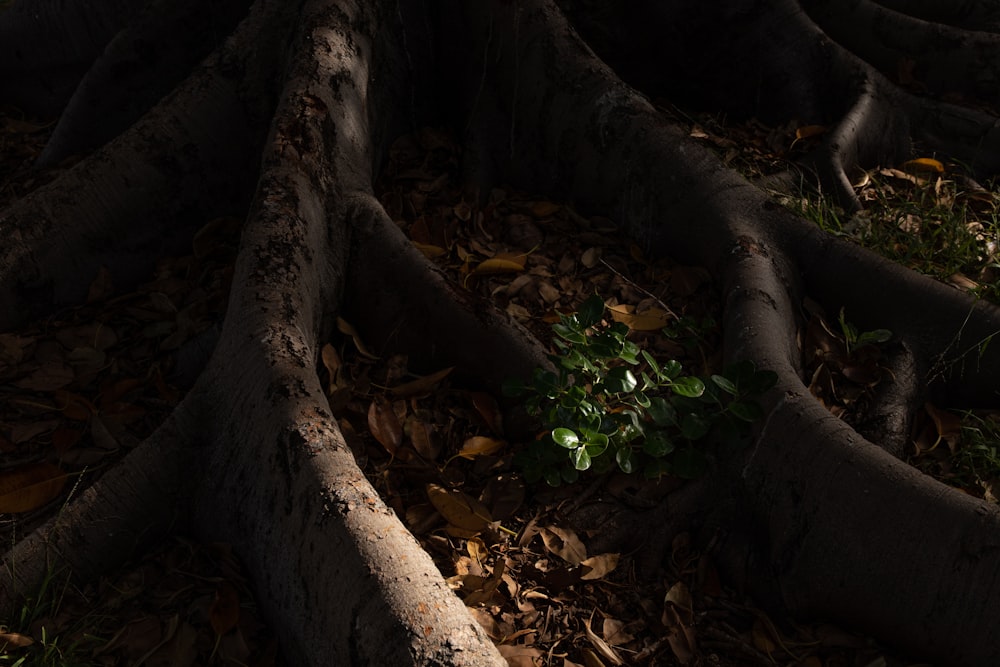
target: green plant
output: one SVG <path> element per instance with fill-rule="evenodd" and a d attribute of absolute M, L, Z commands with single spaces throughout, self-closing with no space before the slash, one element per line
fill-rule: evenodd
<path fill-rule="evenodd" d="M 875 345 L 887 342 L 892 338 L 892 332 L 885 329 L 878 329 L 860 332 L 855 325 L 852 324 L 845 319 L 845 311 L 843 307 L 839 310 L 838 319 L 845 343 L 849 355 L 858 349 L 867 345 Z"/>
<path fill-rule="evenodd" d="M 92 649 L 98 645 L 98 640 L 84 631 L 94 620 L 85 617 L 58 631 L 54 636 L 49 628 L 52 623 L 58 623 L 62 626 L 65 622 L 56 621 L 60 614 L 69 583 L 69 577 L 57 570 L 51 568 L 42 582 L 38 592 L 10 611 L 7 622 L 0 624 L 0 665 L 15 667 L 39 666 L 44 667 L 88 667 L 102 663 L 88 657 Z"/>
<path fill-rule="evenodd" d="M 547 432 L 515 457 L 529 482 L 544 480 L 552 486 L 575 481 L 582 471 L 608 472 L 615 466 L 627 473 L 641 471 L 650 478 L 669 473 L 688 478 L 700 476 L 709 462 L 704 442 L 712 432 L 722 439 L 738 438 L 750 424 L 762 416 L 762 408 L 751 398 L 767 390 L 777 381 L 774 372 L 757 370 L 750 362 L 738 363 L 717 374 L 702 378 L 684 374 L 680 363 L 674 360 L 661 363 L 628 339 L 629 328 L 622 323 L 602 324 L 606 304 L 596 294 L 585 301 L 576 314 L 562 316 L 553 329 L 558 354 L 549 355 L 556 370 L 536 369 L 529 383 L 514 379 L 505 385 L 505 394 L 524 398 L 528 411 L 540 417 Z"/>
<path fill-rule="evenodd" d="M 982 416 L 970 411 L 963 414 L 960 444 L 952 456 L 956 475 L 970 485 L 974 484 L 986 488 L 1000 481 L 1000 427 L 1000 417 L 994 414 Z"/>

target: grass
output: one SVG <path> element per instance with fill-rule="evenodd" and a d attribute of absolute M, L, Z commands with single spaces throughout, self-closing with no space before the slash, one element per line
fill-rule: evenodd
<path fill-rule="evenodd" d="M 829 233 L 849 239 L 891 260 L 996 304 L 1000 304 L 1000 223 L 996 185 L 982 189 L 968 177 L 960 166 L 943 164 L 930 160 L 920 160 L 915 166 L 932 166 L 930 171 L 882 169 L 869 173 L 858 194 L 865 208 L 850 216 L 820 193 L 801 192 L 797 196 L 777 195 L 784 205 Z M 965 412 L 961 416 L 961 430 L 953 446 L 918 452 L 910 462 L 923 471 L 953 486 L 997 502 L 992 485 L 1000 476 L 1000 415 Z"/>
<path fill-rule="evenodd" d="M 70 586 L 68 575 L 57 569 L 50 569 L 38 592 L 10 611 L 7 621 L 0 626 L 0 665 L 14 667 L 90 667 L 102 664 L 91 658 L 93 650 L 99 643 L 99 639 L 88 634 L 86 629 L 95 625 L 95 620 L 88 614 L 77 618 L 67 625 L 57 620 L 64 611 L 63 604 Z M 55 635 L 50 632 L 51 627 L 59 627 Z"/>
<path fill-rule="evenodd" d="M 848 238 L 904 266 L 966 290 L 981 298 L 1000 304 L 1000 221 L 994 192 L 976 187 L 959 166 L 950 165 L 945 171 L 928 176 L 895 169 L 882 169 L 869 174 L 866 184 L 857 192 L 865 208 L 851 217 L 821 194 L 803 193 L 796 197 L 778 196 L 783 204 L 829 233 Z"/>

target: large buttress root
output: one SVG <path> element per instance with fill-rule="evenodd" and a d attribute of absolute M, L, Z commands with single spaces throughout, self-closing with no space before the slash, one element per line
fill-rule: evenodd
<path fill-rule="evenodd" d="M 333 419 L 315 372 L 317 354 L 337 313 L 348 312 L 379 341 L 495 385 L 509 372 L 524 374 L 543 359 L 538 345 L 508 319 L 447 286 L 400 235 L 371 193 L 374 165 L 395 133 L 443 112 L 469 135 L 476 177 L 559 194 L 616 220 L 647 249 L 710 267 L 724 293 L 727 358 L 749 358 L 780 375 L 756 443 L 703 488 L 729 488 L 744 506 L 738 529 L 759 532 L 761 572 L 731 572 L 789 612 L 834 618 L 946 664 L 994 664 L 1000 656 L 990 605 L 1000 593 L 995 564 L 1000 544 L 1000 516 L 994 506 L 962 496 L 920 475 L 887 452 L 899 452 L 907 422 L 886 427 L 892 445 L 880 449 L 831 416 L 806 389 L 796 337 L 803 298 L 849 309 L 859 324 L 893 329 L 911 377 L 873 413 L 886 415 L 924 397 L 923 384 L 968 404 L 993 394 L 1000 351 L 980 344 L 1000 330 L 998 311 L 824 234 L 784 210 L 702 148 L 594 55 L 553 3 L 542 0 L 447 3 L 432 17 L 422 3 L 310 0 L 302 8 L 261 0 L 225 44 L 139 123 L 46 189 L 0 213 L 0 225 L 17 231 L 0 256 L 0 292 L 8 325 L 28 306 L 77 300 L 97 266 L 108 262 L 124 284 L 156 253 L 154 238 L 183 243 L 215 207 L 251 203 L 224 327 L 213 358 L 174 417 L 76 506 L 7 556 L 9 568 L 29 556 L 79 553 L 73 567 L 87 575 L 113 563 L 100 537 L 85 526 L 114 527 L 113 549 L 140 542 L 144 522 L 158 531 L 192 527 L 207 538 L 230 541 L 242 557 L 294 664 L 503 665 L 502 659 L 414 540 L 360 472 Z M 724 9 L 720 17 L 759 19 L 757 36 L 732 28 L 742 45 L 775 42 L 734 96 L 773 93 L 748 110 L 829 123 L 832 131 L 812 162 L 817 174 L 850 201 L 849 170 L 876 160 L 904 158 L 913 138 L 964 149 L 979 170 L 992 168 L 995 118 L 901 93 L 889 79 L 827 38 L 796 2 Z M 117 29 L 101 28 L 83 48 L 60 55 L 46 91 L 24 89 L 40 106 L 66 103 L 85 70 L 74 63 L 110 42 Z M 636 3 L 614 20 L 648 19 L 640 36 L 656 35 L 658 20 L 714 21 L 695 3 Z M 641 69 L 644 58 L 610 57 L 629 82 L 682 95 L 697 88 Z M 802 47 L 802 66 L 784 79 L 774 58 Z M 0 592 L 6 600 L 44 574 L 37 567 Z M 621 33 L 584 31 L 612 52 Z M 109 254 L 97 240 L 123 238 Z M 719 51 L 712 64 L 735 56 Z"/>

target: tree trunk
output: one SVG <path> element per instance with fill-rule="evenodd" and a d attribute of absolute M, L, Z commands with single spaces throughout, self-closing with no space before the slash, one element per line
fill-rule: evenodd
<path fill-rule="evenodd" d="M 55 519 L 13 549 L 4 562 L 18 575 L 0 583 L 4 601 L 37 585 L 48 552 L 62 555 L 80 577 L 95 576 L 158 534 L 191 528 L 207 538 L 230 542 L 246 563 L 291 664 L 502 665 L 504 661 L 420 547 L 361 473 L 334 420 L 315 371 L 319 350 L 339 313 L 348 311 L 372 339 L 438 366 L 448 364 L 492 387 L 545 361 L 538 343 L 509 317 L 451 287 L 405 239 L 373 195 L 372 178 L 395 135 L 430 122 L 446 121 L 466 134 L 468 178 L 482 185 L 505 182 L 563 197 L 615 220 L 648 251 L 707 266 L 718 279 L 725 305 L 725 355 L 778 372 L 779 384 L 766 398 L 767 416 L 747 454 L 715 470 L 714 488 L 729 488 L 751 511 L 762 545 L 747 570 L 727 573 L 791 613 L 840 621 L 938 663 L 996 665 L 1000 650 L 991 604 L 999 597 L 1000 513 L 994 505 L 959 494 L 899 461 L 912 414 L 928 396 L 947 395 L 949 405 L 982 405 L 993 400 L 1000 349 L 982 344 L 1000 330 L 1000 311 L 823 233 L 775 204 L 766 193 L 727 167 L 643 95 L 767 118 L 829 124 L 827 139 L 806 162 L 847 207 L 858 206 L 848 175 L 852 169 L 908 159 L 914 140 L 941 147 L 988 175 L 999 167 L 994 117 L 906 91 L 889 79 L 900 58 L 914 59 L 929 92 L 953 92 L 991 102 L 996 35 L 942 26 L 928 52 L 928 13 L 954 26 L 1000 14 L 992 4 L 962 3 L 949 18 L 928 4 L 911 19 L 869 2 L 832 3 L 566 2 L 563 9 L 545 0 L 438 3 L 345 0 L 257 1 L 239 25 L 197 66 L 211 35 L 150 65 L 136 43 L 168 44 L 191 16 L 192 4 L 163 0 L 139 21 L 110 2 L 94 22 L 16 7 L 0 16 L 0 101 L 44 113 L 66 108 L 44 160 L 51 162 L 118 135 L 51 183 L 0 212 L 0 227 L 9 241 L 0 255 L 0 301 L 5 326 L 82 299 L 98 267 L 108 266 L 117 286 L 133 284 L 167 246 L 184 246 L 205 219 L 247 210 L 227 314 L 213 353 L 197 383 L 166 424 Z M 797 337 L 807 296 L 834 311 L 845 305 L 860 326 L 891 328 L 898 338 L 896 385 L 882 396 L 869 441 L 831 415 L 806 389 Z M 145 85 L 143 116 L 102 112 L 120 63 L 137 63 L 127 86 Z M 59 49 L 32 50 L 57 27 L 68 35 Z M 240 3 L 227 3 L 220 25 L 234 24 Z"/>

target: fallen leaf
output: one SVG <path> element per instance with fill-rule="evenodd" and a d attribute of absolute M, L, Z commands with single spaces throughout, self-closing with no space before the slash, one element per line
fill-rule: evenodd
<path fill-rule="evenodd" d="M 961 418 L 954 414 L 945 410 L 940 409 L 928 402 L 924 406 L 926 411 L 933 421 L 937 435 L 937 440 L 931 448 L 932 450 L 942 439 L 947 443 L 950 451 L 954 453 L 959 443 L 961 434 L 962 426 Z"/>
<path fill-rule="evenodd" d="M 216 589 L 214 600 L 209 610 L 209 618 L 211 626 L 217 635 L 221 636 L 226 634 L 238 624 L 240 616 L 240 601 L 238 592 L 233 584 L 227 581 L 222 581 Z"/>
<path fill-rule="evenodd" d="M 0 644 L 21 648 L 33 645 L 36 642 L 29 636 L 17 633 L 0 632 Z"/>
<path fill-rule="evenodd" d="M 917 174 L 942 173 L 946 170 L 944 166 L 940 161 L 930 158 L 919 158 L 907 161 L 902 164 L 902 169 L 907 172 Z"/>
<path fill-rule="evenodd" d="M 438 384 L 453 371 L 454 367 L 448 367 L 441 370 L 413 381 L 394 387 L 389 390 L 395 397 L 405 398 L 422 395 L 427 395 L 431 393 L 436 389 Z"/>
<path fill-rule="evenodd" d="M 591 247 L 581 255 L 581 263 L 587 268 L 593 268 L 600 260 L 602 253 L 601 247 Z"/>
<path fill-rule="evenodd" d="M 533 202 L 530 209 L 532 214 L 535 218 L 544 218 L 552 216 L 559 211 L 561 207 L 559 205 L 549 201 L 536 201 L 538 202 Z"/>
<path fill-rule="evenodd" d="M 426 490 L 428 498 L 432 504 L 450 525 L 464 531 L 470 531 L 475 534 L 485 529 L 493 520 L 488 509 L 477 500 L 460 491 L 447 489 L 434 483 L 427 485 Z"/>
<path fill-rule="evenodd" d="M 395 455 L 403 441 L 403 430 L 398 418 L 390 405 L 381 397 L 376 397 L 369 406 L 368 415 L 368 423 L 369 429 L 373 436 L 391 455 Z"/>
<path fill-rule="evenodd" d="M 331 344 L 327 343 L 321 348 L 321 360 L 328 373 L 329 378 L 327 388 L 327 393 L 330 394 L 335 390 L 339 372 L 343 365 L 342 359 L 336 349 Z"/>
<path fill-rule="evenodd" d="M 587 558 L 586 549 L 573 530 L 553 526 L 541 528 L 540 534 L 547 550 L 573 565 L 578 565 Z"/>
<path fill-rule="evenodd" d="M 48 463 L 32 463 L 0 471 L 0 513 L 15 513 L 26 512 L 42 506 L 58 496 L 66 483 L 67 477 L 66 473 L 56 465 Z"/>
<path fill-rule="evenodd" d="M 827 132 L 828 128 L 823 125 L 806 125 L 796 129 L 795 134 L 797 140 L 807 139 L 812 137 L 821 135 Z"/>
<path fill-rule="evenodd" d="M 503 430 L 503 423 L 502 416 L 497 402 L 490 393 L 475 391 L 469 393 L 473 406 L 482 418 L 488 427 L 496 434 L 502 434 Z"/>
<path fill-rule="evenodd" d="M 54 360 L 37 369 L 27 377 L 14 383 L 17 387 L 37 391 L 52 391 L 69 385 L 75 378 L 75 374 L 72 368 L 63 362 Z"/>
<path fill-rule="evenodd" d="M 434 245 L 420 243 L 413 241 L 412 244 L 417 249 L 428 259 L 433 259 L 447 254 L 447 249 Z"/>
<path fill-rule="evenodd" d="M 612 664 L 618 666 L 625 664 L 623 659 L 619 656 L 615 650 L 594 632 L 591 628 L 591 624 L 595 612 L 592 612 L 591 617 L 583 622 L 585 633 L 588 640 L 598 653 Z"/>
<path fill-rule="evenodd" d="M 479 456 L 492 454 L 501 450 L 506 446 L 506 442 L 503 440 L 482 436 L 474 436 L 469 438 L 464 442 L 462 447 L 456 456 L 471 460 Z"/>
<path fill-rule="evenodd" d="M 359 334 L 352 325 L 342 318 L 338 316 L 337 321 L 337 327 L 340 332 L 351 337 L 352 341 L 360 354 L 364 357 L 370 360 L 377 360 L 378 356 L 372 353 L 363 342 Z"/>
<path fill-rule="evenodd" d="M 621 304 L 608 307 L 611 317 L 616 321 L 627 325 L 631 330 L 640 331 L 656 331 L 665 327 L 673 318 L 672 314 L 660 308 L 652 308 L 641 313 L 634 312 L 634 305 Z"/>
<path fill-rule="evenodd" d="M 472 272 L 475 275 L 485 275 L 507 273 L 516 273 L 524 270 L 524 262 L 510 258 L 503 258 L 498 256 L 483 261 L 475 267 Z"/>
<path fill-rule="evenodd" d="M 407 418 L 405 429 L 409 436 L 412 445 L 415 451 L 426 460 L 431 461 L 436 460 L 441 451 L 441 446 L 438 438 L 434 437 L 433 426 L 427 425 L 421 420 L 414 417 Z"/>
<path fill-rule="evenodd" d="M 502 644 L 496 647 L 507 662 L 508 667 L 537 667 L 543 663 L 545 655 L 541 650 L 532 646 Z"/>
<path fill-rule="evenodd" d="M 597 580 L 602 578 L 614 570 L 617 566 L 619 561 L 620 555 L 616 553 L 606 553 L 587 558 L 580 563 L 580 565 L 590 569 L 581 576 L 581 579 L 588 580 Z"/>
<path fill-rule="evenodd" d="M 472 607 L 489 602 L 494 596 L 501 581 L 506 568 L 505 560 L 499 559 L 490 577 L 484 581 L 481 587 L 477 590 L 473 591 L 463 599 L 467 607 Z"/>

